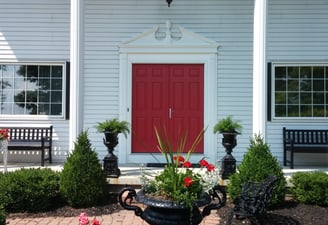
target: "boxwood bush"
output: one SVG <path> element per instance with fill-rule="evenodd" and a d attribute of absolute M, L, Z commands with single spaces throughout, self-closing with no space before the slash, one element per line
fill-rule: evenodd
<path fill-rule="evenodd" d="M 59 186 L 59 172 L 52 171 L 51 169 L 39 168 L 35 169 L 33 168 L 31 169 L 22 169 L 11 172 L 5 173 L 0 176 L 0 201 L 3 206 L 7 212 L 20 212 L 27 211 L 32 212 L 43 211 L 51 209 L 57 206 L 60 201 Z"/>
<path fill-rule="evenodd" d="M 275 186 L 271 200 L 270 205 L 277 205 L 283 202 L 285 197 L 286 189 L 286 181 L 281 167 L 276 158 L 273 157 L 270 151 L 269 145 L 265 143 L 261 135 L 255 135 L 250 141 L 250 145 L 241 163 L 238 167 L 236 173 L 232 174 L 229 178 L 228 189 L 229 195 L 233 200 L 237 198 L 240 194 L 242 189 L 243 184 L 248 181 L 257 182 L 261 182 L 265 180 L 268 176 L 273 175 L 278 176 L 278 181 Z"/>
<path fill-rule="evenodd" d="M 83 130 L 79 135 L 73 151 L 68 157 L 60 177 L 60 190 L 69 205 L 77 208 L 95 206 L 103 203 L 108 200 L 108 193 L 106 175 L 98 159 L 97 153 L 92 148 L 90 141 L 89 141 L 87 132 Z"/>
<path fill-rule="evenodd" d="M 293 194 L 295 199 L 300 202 L 307 204 L 314 204 L 322 206 L 328 206 L 328 174 L 321 172 L 298 172 L 292 175 L 291 182 L 293 186 L 291 190 Z"/>
<path fill-rule="evenodd" d="M 1 204 L 0 206 L 0 225 L 6 225 L 6 213 L 4 208 Z"/>

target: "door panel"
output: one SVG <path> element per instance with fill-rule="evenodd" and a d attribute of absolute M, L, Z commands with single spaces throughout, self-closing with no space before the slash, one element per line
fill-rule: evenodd
<path fill-rule="evenodd" d="M 203 127 L 204 113 L 203 104 L 204 106 L 204 68 L 202 64 L 180 64 L 176 65 L 158 64 L 133 64 L 132 85 L 132 153 L 151 152 L 158 152 L 157 146 L 157 142 L 154 130 L 155 126 L 160 127 L 165 126 L 172 138 L 173 143 L 177 143 L 178 138 L 187 130 L 188 134 L 187 147 L 190 147 L 191 143 L 195 138 Z M 203 141 L 198 147 L 196 152 L 203 153 Z"/>

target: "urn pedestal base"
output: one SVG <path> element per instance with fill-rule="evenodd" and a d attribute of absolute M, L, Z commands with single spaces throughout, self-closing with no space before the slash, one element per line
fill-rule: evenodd
<path fill-rule="evenodd" d="M 103 162 L 103 167 L 107 177 L 114 178 L 118 178 L 121 174 L 120 169 L 118 167 L 118 160 L 117 156 L 108 154 L 108 155 L 104 157 Z"/>

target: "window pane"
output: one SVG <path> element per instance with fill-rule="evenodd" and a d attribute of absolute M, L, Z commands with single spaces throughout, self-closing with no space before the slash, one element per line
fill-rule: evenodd
<path fill-rule="evenodd" d="M 308 79 L 312 78 L 312 76 L 311 67 L 301 67 L 300 70 L 300 78 Z"/>
<path fill-rule="evenodd" d="M 312 117 L 312 106 L 310 105 L 301 105 L 301 116 L 304 117 Z"/>
<path fill-rule="evenodd" d="M 276 105 L 275 108 L 275 115 L 278 117 L 285 117 L 287 116 L 286 111 L 286 106 L 284 105 Z"/>
<path fill-rule="evenodd" d="M 284 92 L 276 92 L 275 96 L 275 100 L 276 104 L 286 104 L 286 93 Z"/>
<path fill-rule="evenodd" d="M 310 93 L 301 93 L 301 97 L 300 101 L 301 99 L 301 104 L 312 104 L 312 94 Z"/>
<path fill-rule="evenodd" d="M 288 78 L 291 79 L 298 79 L 299 77 L 299 67 L 288 67 Z"/>
<path fill-rule="evenodd" d="M 286 91 L 286 81 L 284 80 L 277 80 L 276 79 L 275 84 L 276 91 Z"/>
<path fill-rule="evenodd" d="M 325 115 L 325 107 L 322 105 L 315 105 L 313 108 L 313 116 L 318 117 L 324 117 Z"/>
<path fill-rule="evenodd" d="M 288 116 L 291 117 L 297 117 L 301 116 L 299 114 L 299 106 L 297 105 L 289 105 L 288 108 Z"/>
<path fill-rule="evenodd" d="M 282 78 L 286 78 L 286 67 L 275 67 L 275 78 L 277 79 Z"/>
<path fill-rule="evenodd" d="M 324 104 L 325 102 L 325 97 L 324 92 L 317 92 L 313 93 L 313 103 L 316 104 Z"/>
<path fill-rule="evenodd" d="M 299 80 L 288 80 L 288 91 L 299 91 Z"/>
<path fill-rule="evenodd" d="M 313 70 L 313 78 L 316 79 L 321 79 L 323 80 L 325 76 L 324 75 L 324 67 L 314 67 Z"/>

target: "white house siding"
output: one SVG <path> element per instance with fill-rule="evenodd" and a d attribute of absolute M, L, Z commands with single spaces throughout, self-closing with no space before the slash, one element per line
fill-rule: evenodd
<path fill-rule="evenodd" d="M 0 63 L 17 62 L 62 62 L 69 61 L 70 52 L 69 48 L 70 36 L 70 0 L 58 0 L 54 1 L 46 0 L 0 0 Z M 20 118 L 19 120 L 13 119 L 4 119 L 0 117 L 0 122 L 1 126 L 6 125 L 46 125 L 51 124 L 54 126 L 53 161 L 63 161 L 66 157 L 68 149 L 68 120 L 39 120 L 36 118 L 29 120 Z M 40 161 L 39 156 L 15 155 L 9 155 L 9 161 Z"/>
<path fill-rule="evenodd" d="M 168 20 L 189 30 L 219 43 L 217 74 L 213 74 L 217 79 L 218 90 L 217 95 L 217 102 L 213 102 L 217 107 L 217 120 L 227 115 L 232 115 L 241 121 L 244 127 L 243 134 L 238 137 L 238 145 L 233 154 L 240 161 L 249 144 L 249 139 L 252 132 L 252 56 L 253 14 L 254 0 L 204 0 L 200 1 L 194 0 L 175 0 L 168 9 L 165 0 L 156 1 L 152 0 L 85 0 L 84 32 L 84 94 L 84 129 L 88 129 L 92 143 L 99 153 L 99 157 L 103 158 L 107 152 L 102 142 L 102 134 L 97 133 L 94 127 L 97 122 L 114 117 L 119 117 L 119 50 L 118 45 L 160 24 L 164 24 Z M 218 151 L 218 159 L 221 159 L 224 154 L 220 135 L 217 135 L 218 141 L 217 146 L 213 146 L 213 151 Z M 209 124 L 208 132 L 214 135 L 212 131 L 213 124 Z M 126 141 L 123 136 L 120 136 L 120 142 Z M 119 145 L 117 149 L 122 150 Z"/>
<path fill-rule="evenodd" d="M 267 43 L 267 62 L 323 62 L 328 63 L 328 0 L 269 0 L 268 10 Z M 273 152 L 281 162 L 283 157 L 282 128 L 285 126 L 289 128 L 327 129 L 328 125 L 328 119 L 314 120 L 308 120 L 286 121 L 273 120 L 267 123 L 267 141 L 271 146 Z M 328 154 L 317 155 L 303 154 L 298 154 L 295 159 L 299 165 L 318 165 L 322 164 L 327 165 L 328 159 Z"/>

